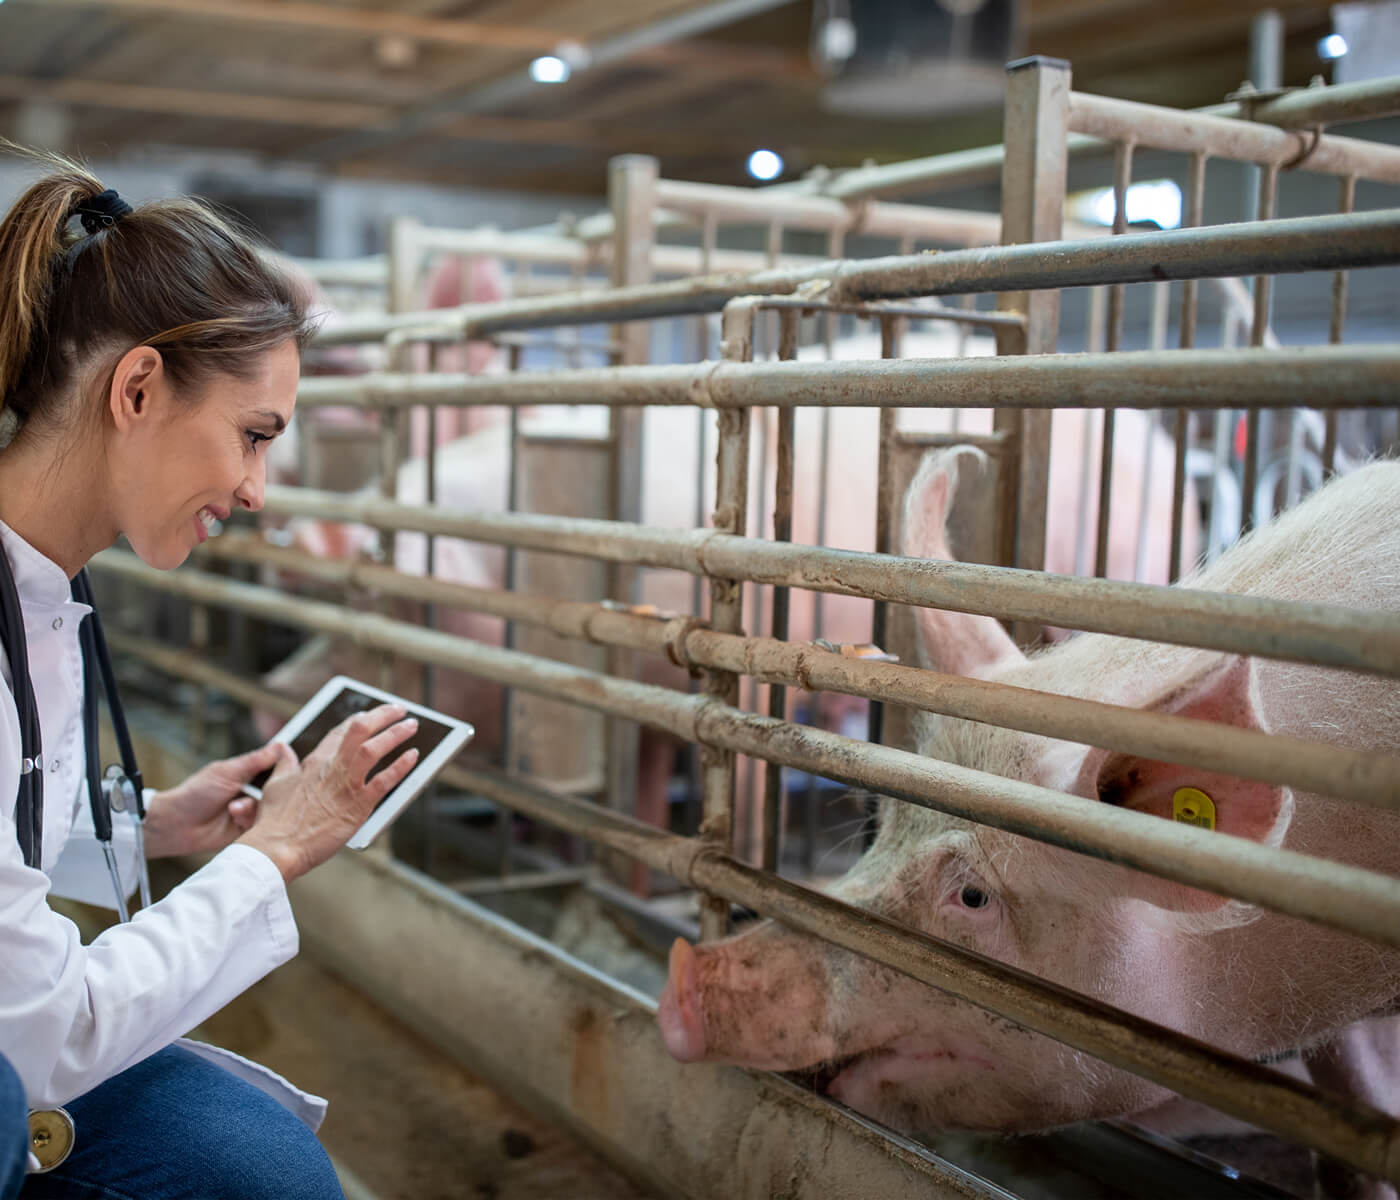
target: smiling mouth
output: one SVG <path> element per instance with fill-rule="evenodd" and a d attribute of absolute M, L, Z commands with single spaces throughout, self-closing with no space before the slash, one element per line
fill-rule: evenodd
<path fill-rule="evenodd" d="M 220 519 L 217 513 L 206 505 L 198 511 L 197 517 L 204 527 L 207 533 L 212 536 L 217 534 L 221 529 Z"/>

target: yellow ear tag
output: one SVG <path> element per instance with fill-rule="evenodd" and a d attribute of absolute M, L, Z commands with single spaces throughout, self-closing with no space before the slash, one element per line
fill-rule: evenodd
<path fill-rule="evenodd" d="M 1173 795 L 1173 819 L 1178 822 L 1189 824 L 1211 830 L 1215 829 L 1216 815 L 1214 803 L 1207 794 L 1197 788 L 1185 787 L 1176 790 Z"/>

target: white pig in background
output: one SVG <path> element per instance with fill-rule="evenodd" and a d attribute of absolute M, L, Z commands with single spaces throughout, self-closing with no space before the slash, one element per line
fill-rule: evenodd
<path fill-rule="evenodd" d="M 1254 1060 L 1299 1048 L 1317 1079 L 1394 1113 L 1398 1110 L 1396 1021 L 1366 1020 L 1395 1013 L 1400 999 L 1400 954 L 1346 935 L 918 806 L 885 800 L 876 842 L 832 893 L 846 901 Z M 658 1019 L 666 1047 L 680 1061 L 719 1060 L 779 1071 L 827 1066 L 829 1095 L 898 1128 L 1026 1131 L 1150 1109 L 1170 1096 L 1165 1090 L 838 948 L 766 922 L 734 938 L 693 949 L 678 941 Z M 1023 687 L 1297 736 L 1374 753 L 1400 750 L 1400 681 L 1089 634 L 1026 658 L 989 618 L 921 608 L 920 635 L 928 665 Z M 1400 874 L 1400 813 L 965 721 L 923 714 L 917 746 L 927 756 L 1170 819 L 1174 789 L 1195 786 L 1214 798 L 1219 832 L 1392 875 Z M 1400 464 L 1385 461 L 1341 477 L 1188 581 L 1193 588 L 1394 612 L 1400 609 Z M 944 531 L 959 453 L 945 452 L 926 461 L 905 498 L 904 552 L 926 558 L 949 557 Z M 1394 1195 L 1378 1183 L 1366 1195 Z"/>

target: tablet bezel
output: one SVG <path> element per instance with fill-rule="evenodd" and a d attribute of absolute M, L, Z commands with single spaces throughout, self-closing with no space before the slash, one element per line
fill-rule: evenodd
<path fill-rule="evenodd" d="M 390 795 L 345 844 L 352 849 L 363 849 L 407 807 L 431 780 L 474 736 L 474 727 L 470 724 L 404 698 L 371 686 L 345 675 L 337 675 L 325 683 L 269 740 L 290 745 L 303 730 L 312 723 L 342 690 L 349 689 L 385 703 L 400 704 L 412 716 L 427 718 L 447 728 L 447 733 L 428 756 L 421 759 Z M 259 790 L 250 785 L 242 790 L 256 798 L 261 798 Z"/>

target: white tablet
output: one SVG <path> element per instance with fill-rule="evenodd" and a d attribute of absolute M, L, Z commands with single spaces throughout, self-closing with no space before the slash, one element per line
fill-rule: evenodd
<path fill-rule="evenodd" d="M 375 836 L 392 822 L 442 767 L 446 765 L 475 734 L 472 725 L 342 675 L 329 680 L 271 739 L 289 744 L 303 761 L 335 726 L 350 716 L 390 703 L 402 705 L 419 722 L 417 732 L 378 763 L 368 775 L 377 774 L 408 749 L 417 747 L 420 759 L 407 776 L 385 796 L 368 819 L 346 844 L 359 850 L 368 846 Z M 271 770 L 254 778 L 243 790 L 260 800 L 262 787 L 270 776 Z"/>

